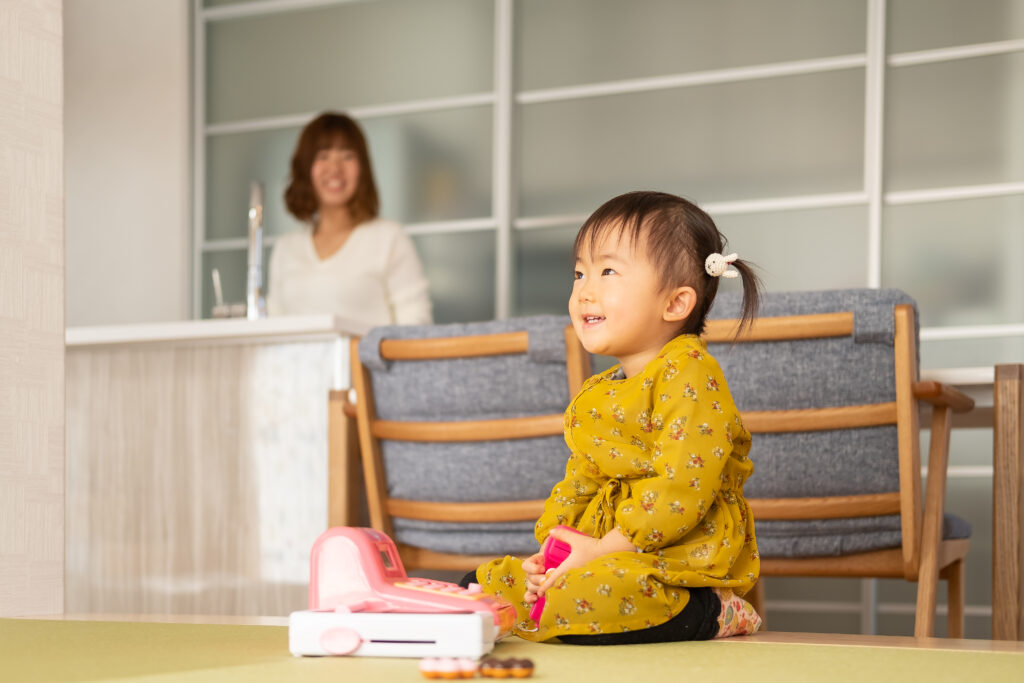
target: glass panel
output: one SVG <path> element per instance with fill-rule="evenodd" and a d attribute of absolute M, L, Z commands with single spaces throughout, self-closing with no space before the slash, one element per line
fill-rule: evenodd
<path fill-rule="evenodd" d="M 413 236 L 417 251 L 423 262 L 430 285 L 435 323 L 464 322 L 490 320 L 494 318 L 495 280 L 495 233 L 491 231 L 482 231 Z"/>
<path fill-rule="evenodd" d="M 207 23 L 207 121 L 213 123 L 315 111 L 492 91 L 493 51 L 493 3 L 474 0 L 391 0 L 387 2 L 360 2 Z"/>
<path fill-rule="evenodd" d="M 882 247 L 882 285 L 905 290 L 918 301 L 922 326 L 949 326 L 1024 322 L 1024 300 L 1019 294 L 1024 288 L 1024 270 L 1020 266 L 1020 255 L 1024 253 L 1024 196 L 1002 197 L 886 207 L 884 217 Z M 976 365 L 981 363 L 966 360 L 953 365 Z"/>
<path fill-rule="evenodd" d="M 772 631 L 796 633 L 860 633 L 860 613 L 856 612 L 822 611 L 818 609 L 811 611 L 801 611 L 785 603 L 779 605 L 768 602 L 768 610 Z M 807 600 L 811 593 L 806 579 L 787 579 L 783 577 L 769 577 L 764 581 L 768 600 L 775 600 L 775 588 L 784 583 L 803 588 L 798 599 L 802 601 Z M 855 587 L 859 586 L 859 579 L 831 579 L 822 581 L 819 595 L 828 595 L 842 584 L 848 584 Z"/>
<path fill-rule="evenodd" d="M 211 318 L 215 300 L 212 282 L 212 271 L 215 267 L 219 271 L 225 304 L 246 303 L 247 259 L 247 251 L 243 250 L 208 251 L 202 254 L 201 287 L 202 292 L 200 317 Z M 266 270 L 272 247 L 268 245 L 263 252 L 263 282 L 266 283 Z"/>
<path fill-rule="evenodd" d="M 492 162 L 492 107 L 485 106 L 365 120 L 363 124 L 371 149 L 383 214 L 406 223 L 487 217 L 491 216 Z"/>
<path fill-rule="evenodd" d="M 878 624 L 878 635 L 887 635 L 912 636 L 915 627 L 914 604 L 906 605 L 899 613 L 886 613 L 879 615 Z M 971 639 L 990 640 L 992 619 L 990 614 L 969 612 L 965 615 L 964 638 Z M 946 622 L 944 614 L 938 614 L 935 623 L 934 637 L 941 638 L 946 637 Z M 940 599 L 945 593 L 945 582 L 940 580 L 939 589 Z M 968 565 L 969 576 L 973 577 L 974 565 Z"/>
<path fill-rule="evenodd" d="M 824 289 L 866 286 L 867 219 L 865 207 L 836 208 L 721 216 L 714 219 L 729 241 L 729 248 L 757 265 L 766 289 L 775 291 Z M 579 226 L 574 224 L 564 227 L 523 230 L 514 232 L 515 264 L 515 315 L 564 314 L 571 286 L 571 248 Z M 720 292 L 741 291 L 740 281 L 725 279 L 720 286 Z M 844 254 L 842 259 L 822 258 L 827 253 Z"/>
<path fill-rule="evenodd" d="M 381 215 L 407 223 L 480 217 L 491 215 L 491 107 L 472 108 L 371 119 L 361 122 L 368 139 L 381 202 Z M 265 223 L 268 234 L 284 234 L 299 225 L 284 208 L 283 195 L 289 176 L 289 161 L 299 133 L 298 127 L 278 130 L 210 136 L 207 145 L 206 235 L 208 239 L 245 238 L 250 180 L 260 179 L 266 187 Z"/>
<path fill-rule="evenodd" d="M 922 368 L 932 369 L 947 368 L 989 366 L 1004 363 L 1019 363 L 1024 361 L 1024 337 L 1006 337 L 948 340 L 934 340 L 922 341 L 920 355 Z"/>
<path fill-rule="evenodd" d="M 860 601 L 860 579 L 838 579 L 830 577 L 821 578 L 817 577 L 767 577 L 765 587 L 770 583 L 770 591 L 766 597 L 770 600 L 817 602 L 815 601 L 856 603 Z M 771 609 L 772 617 L 774 623 L 776 611 Z"/>
<path fill-rule="evenodd" d="M 574 224 L 566 227 L 520 230 L 513 232 L 514 264 L 514 294 L 513 315 L 520 316 L 547 314 L 568 315 L 567 305 L 573 284 L 573 272 L 572 247 L 579 225 Z"/>
<path fill-rule="evenodd" d="M 516 68 L 521 89 L 529 90 L 559 86 L 861 53 L 865 51 L 866 13 L 864 0 L 845 0 L 841 2 L 809 3 L 802 0 L 777 0 L 753 3 L 743 0 L 701 2 L 670 0 L 611 1 L 577 0 L 528 0 L 517 3 Z"/>
<path fill-rule="evenodd" d="M 517 147 L 520 191 L 519 212 L 521 216 L 589 212 L 614 195 L 640 187 L 680 193 L 704 203 L 721 200 L 860 190 L 862 186 L 864 73 L 861 68 L 837 72 L 522 106 L 521 113 L 521 144 Z"/>
<path fill-rule="evenodd" d="M 885 166 L 887 190 L 897 190 L 1018 181 L 1024 179 L 1024 128 L 1019 124 L 1024 118 L 1024 52 L 889 69 L 886 78 L 887 97 Z"/>
<path fill-rule="evenodd" d="M 247 215 L 251 181 L 258 180 L 264 184 L 264 226 L 266 235 L 280 235 L 291 231 L 301 224 L 287 212 L 282 195 L 287 185 L 290 157 L 299 132 L 297 128 L 213 136 L 207 138 L 206 161 L 205 234 L 207 240 L 247 238 L 248 222 Z"/>
<path fill-rule="evenodd" d="M 827 289 L 868 286 L 866 267 L 868 242 L 866 207 L 855 206 L 752 214 L 714 216 L 717 225 L 728 240 L 728 251 L 736 251 L 743 258 L 756 263 L 766 290 L 781 291 Z M 743 291 L 738 279 L 723 279 L 719 292 Z M 828 258 L 828 254 L 841 254 L 841 258 Z"/>
<path fill-rule="evenodd" d="M 993 467 L 993 431 L 989 428 L 959 428 L 951 430 L 949 465 L 958 467 L 969 466 L 973 467 L 980 466 Z M 929 431 L 926 427 L 921 433 L 921 454 L 923 463 L 927 465 L 929 452 Z M 991 486 L 991 479 L 987 476 L 988 486 Z M 991 507 L 988 512 L 991 517 Z M 922 422 L 927 428 L 927 423 Z"/>
<path fill-rule="evenodd" d="M 886 25 L 889 52 L 894 53 L 998 41 L 1024 37 L 1024 0 L 924 0 L 889 0 L 887 4 L 888 14 Z"/>

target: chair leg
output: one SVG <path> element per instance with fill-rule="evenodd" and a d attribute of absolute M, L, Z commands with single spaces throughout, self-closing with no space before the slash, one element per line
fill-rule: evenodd
<path fill-rule="evenodd" d="M 938 578 L 938 572 L 934 571 L 930 572 L 922 571 L 918 578 L 915 626 L 914 637 L 919 638 L 925 638 L 934 636 L 934 629 L 936 606 L 936 598 Z"/>
<path fill-rule="evenodd" d="M 962 560 L 957 560 L 943 571 L 943 577 L 947 580 L 948 589 L 947 638 L 963 638 L 964 632 L 964 569 Z"/>
<path fill-rule="evenodd" d="M 348 402 L 347 391 L 331 390 L 328 396 L 328 526 L 355 526 L 361 523 L 360 506 L 362 499 L 362 478 L 359 468 L 360 454 L 357 427 L 352 406 Z"/>
<path fill-rule="evenodd" d="M 765 598 L 764 593 L 764 579 L 760 578 L 748 594 L 743 597 L 753 606 L 755 610 L 762 619 L 762 624 L 766 623 L 766 613 L 764 603 Z M 764 625 L 761 630 L 767 630 Z"/>

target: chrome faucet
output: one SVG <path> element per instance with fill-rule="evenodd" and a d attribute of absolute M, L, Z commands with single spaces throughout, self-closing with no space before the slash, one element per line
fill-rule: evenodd
<path fill-rule="evenodd" d="M 250 196 L 248 216 L 248 262 L 246 296 L 246 308 L 247 318 L 251 320 L 266 317 L 265 299 L 262 290 L 262 258 L 263 236 L 263 184 L 257 181 L 252 181 L 250 189 Z"/>

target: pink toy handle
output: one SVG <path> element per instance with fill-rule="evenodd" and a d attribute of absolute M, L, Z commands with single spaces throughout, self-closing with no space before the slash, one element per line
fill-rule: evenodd
<path fill-rule="evenodd" d="M 569 544 L 549 535 L 542 546 L 541 551 L 544 556 L 544 572 L 559 566 L 569 555 L 572 549 Z M 545 597 L 540 597 L 534 604 L 528 616 L 534 623 L 538 624 L 546 603 Z M 581 535 L 587 535 L 567 526 L 559 525 L 553 528 L 569 531 Z"/>

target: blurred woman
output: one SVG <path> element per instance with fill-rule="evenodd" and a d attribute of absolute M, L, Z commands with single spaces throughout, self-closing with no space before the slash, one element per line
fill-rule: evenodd
<path fill-rule="evenodd" d="M 274 315 L 333 314 L 366 328 L 388 324 L 424 324 L 432 322 L 428 285 L 413 243 L 398 223 L 378 218 L 379 201 L 365 137 L 357 123 L 345 114 L 329 112 L 317 116 L 302 130 L 291 160 L 291 179 L 284 196 L 289 212 L 308 226 L 277 239 L 271 256 L 268 277 L 268 313 Z"/>

